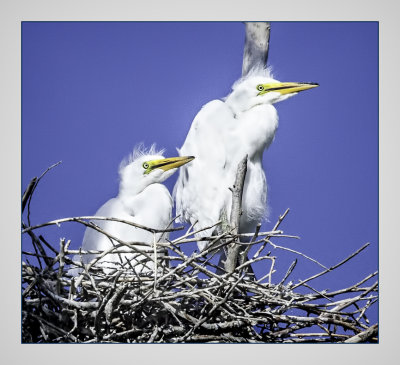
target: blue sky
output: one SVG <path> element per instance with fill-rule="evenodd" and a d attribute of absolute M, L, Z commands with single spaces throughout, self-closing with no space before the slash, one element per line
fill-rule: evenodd
<path fill-rule="evenodd" d="M 240 77 L 244 39 L 244 24 L 237 22 L 22 22 L 22 190 L 32 178 L 62 159 L 63 163 L 48 173 L 36 190 L 31 206 L 31 222 L 37 224 L 58 218 L 91 215 L 107 200 L 118 193 L 118 163 L 140 142 L 166 148 L 166 156 L 176 155 L 175 148 L 182 145 L 194 116 L 206 102 L 227 95 L 233 82 Z M 317 81 L 321 87 L 303 93 L 276 105 L 280 118 L 280 125 L 274 142 L 263 157 L 269 188 L 270 222 L 263 223 L 263 229 L 269 230 L 286 208 L 292 209 L 281 226 L 285 233 L 301 236 L 301 240 L 278 240 L 274 242 L 308 254 L 327 266 L 333 265 L 369 241 L 372 245 L 356 258 L 322 280 L 309 283 L 319 289 L 334 289 L 355 283 L 378 268 L 378 22 L 272 22 L 268 65 L 273 67 L 274 76 L 281 81 Z M 58 227 L 43 228 L 40 232 L 57 248 L 60 236 L 72 239 L 71 248 L 80 246 L 84 228 L 76 224 L 68 223 Z M 318 266 L 301 259 L 291 277 L 295 281 L 321 271 Z M 277 258 L 277 281 L 296 256 L 282 251 L 272 251 Z M 175 175 L 165 183 L 171 192 L 176 179 Z"/>

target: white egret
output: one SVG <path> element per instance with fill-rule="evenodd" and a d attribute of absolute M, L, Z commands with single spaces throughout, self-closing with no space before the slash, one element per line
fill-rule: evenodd
<path fill-rule="evenodd" d="M 164 158 L 162 155 L 164 151 L 156 151 L 154 144 L 147 152 L 141 146 L 137 147 L 129 157 L 121 162 L 119 170 L 120 179 L 119 192 L 116 197 L 109 200 L 99 208 L 95 215 L 99 217 L 115 218 L 131 222 L 151 228 L 161 230 L 166 229 L 171 222 L 173 201 L 167 188 L 161 183 L 169 177 L 181 166 L 191 161 L 194 157 L 182 157 Z M 168 233 L 153 233 L 124 223 L 106 220 L 96 220 L 95 224 L 110 235 L 125 242 L 139 242 L 148 243 L 150 246 L 134 245 L 135 249 L 151 251 L 152 245 L 161 238 L 167 238 Z M 133 251 L 132 253 L 114 254 L 108 254 L 100 260 L 104 271 L 108 273 L 118 267 L 116 263 L 125 264 L 124 268 L 129 268 L 127 261 L 131 262 L 137 273 L 150 273 L 154 268 L 154 262 L 149 260 L 143 255 Z M 88 227 L 85 232 L 82 247 L 84 251 L 92 250 L 103 251 L 107 250 L 119 243 L 104 234 Z M 88 263 L 98 255 L 84 254 L 82 258 L 83 263 Z M 82 270 L 71 269 L 70 274 L 75 275 Z M 75 255 L 74 261 L 80 262 L 80 255 Z M 125 251 L 128 247 L 122 247 Z"/>
<path fill-rule="evenodd" d="M 221 219 L 230 217 L 232 198 L 229 188 L 233 185 L 238 164 L 247 153 L 248 164 L 242 199 L 242 214 L 240 220 L 239 233 L 254 232 L 257 224 L 262 221 L 266 214 L 267 186 L 265 174 L 262 165 L 263 152 L 267 149 L 273 140 L 278 126 L 278 115 L 273 103 L 285 100 L 301 91 L 317 87 L 317 83 L 280 82 L 272 78 L 270 70 L 262 67 L 257 67 L 233 84 L 231 93 L 223 100 L 214 100 L 204 105 L 194 119 L 183 146 L 179 151 L 180 155 L 196 155 L 196 161 L 181 168 L 174 192 L 176 203 L 176 212 L 184 222 L 196 223 L 196 230 L 211 226 Z M 197 234 L 197 238 L 211 234 L 214 229 L 209 229 Z M 207 244 L 198 240 L 198 246 L 201 251 Z"/>

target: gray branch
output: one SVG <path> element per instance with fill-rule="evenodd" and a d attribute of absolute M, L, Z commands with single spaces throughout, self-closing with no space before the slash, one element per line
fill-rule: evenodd
<path fill-rule="evenodd" d="M 377 323 L 366 330 L 344 341 L 344 343 L 357 343 L 364 342 L 371 338 L 372 337 L 377 335 L 378 333 L 378 327 Z"/>
<path fill-rule="evenodd" d="M 38 179 L 37 177 L 34 177 L 30 182 L 23 195 L 22 200 L 22 212 L 24 212 L 25 207 L 28 200 L 34 190 L 34 188 Z"/>
<path fill-rule="evenodd" d="M 242 214 L 242 199 L 244 183 L 246 175 L 247 169 L 247 162 L 248 156 L 246 155 L 239 163 L 233 188 L 231 189 L 232 193 L 232 206 L 230 218 L 230 224 L 233 230 L 232 233 L 237 235 L 239 232 L 240 218 Z M 237 264 L 238 254 L 240 249 L 240 245 L 238 243 L 239 239 L 238 239 L 228 246 L 228 251 L 226 260 L 225 265 L 225 269 L 228 273 L 232 273 L 235 269 Z"/>
<path fill-rule="evenodd" d="M 245 42 L 243 58 L 242 72 L 242 76 L 246 76 L 252 68 L 261 66 L 265 67 L 267 63 L 268 55 L 270 32 L 270 22 L 245 22 L 246 30 Z"/>

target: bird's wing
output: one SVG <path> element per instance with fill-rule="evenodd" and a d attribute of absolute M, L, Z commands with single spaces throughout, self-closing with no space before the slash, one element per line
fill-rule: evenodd
<path fill-rule="evenodd" d="M 82 249 L 85 251 L 93 250 L 100 251 L 108 249 L 111 245 L 111 240 L 109 239 L 103 234 L 88 226 L 85 231 L 82 243 Z M 101 207 L 98 210 L 95 214 L 95 216 L 104 217 L 111 217 L 117 203 L 116 197 L 108 201 Z M 94 224 L 103 230 L 109 233 L 114 234 L 108 225 L 110 222 L 102 220 L 93 220 Z M 82 255 L 82 261 L 86 264 L 97 256 L 93 254 L 84 255 Z M 76 276 L 83 270 L 76 268 L 70 268 L 69 273 L 74 276 Z M 80 263 L 81 259 L 81 255 L 74 255 L 73 261 Z"/>
<path fill-rule="evenodd" d="M 196 116 L 185 141 L 180 151 L 180 155 L 192 155 L 196 158 L 189 164 L 182 167 L 179 172 L 179 176 L 174 189 L 174 195 L 177 215 L 181 215 L 181 220 L 192 223 L 197 222 L 196 229 L 202 229 L 217 222 L 220 218 L 222 208 L 226 206 L 226 200 L 230 195 L 226 181 L 226 174 L 227 154 L 225 141 L 231 124 L 234 118 L 231 110 L 221 100 L 215 100 L 205 105 Z M 210 234 L 206 230 L 203 235 Z"/>
<path fill-rule="evenodd" d="M 168 227 L 171 223 L 173 202 L 170 194 L 167 188 L 162 184 L 151 184 L 137 197 L 136 201 L 135 216 L 133 220 L 134 222 L 145 226 L 151 228 L 163 230 L 172 227 Z M 139 230 L 134 234 L 135 240 L 151 243 L 153 242 L 153 234 L 144 230 Z M 162 239 L 168 238 L 168 233 L 162 234 L 156 234 L 156 240 Z"/>
<path fill-rule="evenodd" d="M 111 247 L 111 243 L 110 239 L 103 234 L 93 229 L 88 227 L 85 231 L 82 246 L 83 250 L 105 250 Z M 122 208 L 120 203 L 117 198 L 112 198 L 100 207 L 95 214 L 95 216 L 102 217 L 119 217 L 123 219 L 121 216 L 121 212 Z M 116 230 L 122 223 L 108 221 L 102 220 L 93 220 L 93 223 L 103 230 L 112 235 L 116 235 Z"/>

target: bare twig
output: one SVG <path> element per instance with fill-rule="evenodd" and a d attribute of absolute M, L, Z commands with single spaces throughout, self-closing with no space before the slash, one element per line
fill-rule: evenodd
<path fill-rule="evenodd" d="M 28 187 L 25 192 L 28 192 L 28 188 L 30 190 L 29 192 L 29 196 L 25 196 L 25 199 L 29 200 L 28 201 L 28 206 L 27 221 L 29 226 L 31 225 L 30 220 L 30 206 L 33 193 L 38 185 L 41 179 L 52 169 L 57 166 L 62 162 L 60 161 L 56 163 L 47 168 L 40 176 L 39 178 L 33 178 L 29 184 Z M 33 187 L 29 187 L 33 181 L 34 180 L 35 180 Z M 25 203 L 26 205 L 26 200 Z M 24 204 L 23 207 L 25 206 Z M 22 211 L 24 210 L 23 208 Z"/>
<path fill-rule="evenodd" d="M 22 233 L 26 233 L 40 228 L 52 225 L 57 225 L 58 227 L 61 223 L 72 222 L 77 222 L 81 223 L 88 220 L 98 220 L 113 221 L 122 223 L 154 233 L 172 232 L 181 230 L 185 227 L 181 227 L 162 229 L 156 229 L 148 227 L 132 222 L 124 220 L 118 218 L 108 217 L 86 216 L 82 217 L 73 217 L 60 219 L 44 223 L 39 225 L 27 227 L 22 230 Z"/>
<path fill-rule="evenodd" d="M 23 195 L 22 200 L 21 206 L 22 212 L 23 213 L 27 202 L 30 197 L 32 194 L 37 181 L 37 177 L 34 177 L 30 182 L 27 187 Z"/>
<path fill-rule="evenodd" d="M 328 272 L 333 270 L 342 265 L 358 254 L 362 251 L 367 247 L 369 246 L 369 243 L 364 244 L 362 247 L 352 254 L 342 261 L 335 265 L 329 268 L 328 268 L 322 272 L 319 273 L 299 282 L 298 284 L 294 285 L 292 289 L 294 289 L 300 286 L 304 283 L 314 279 L 323 275 Z"/>

